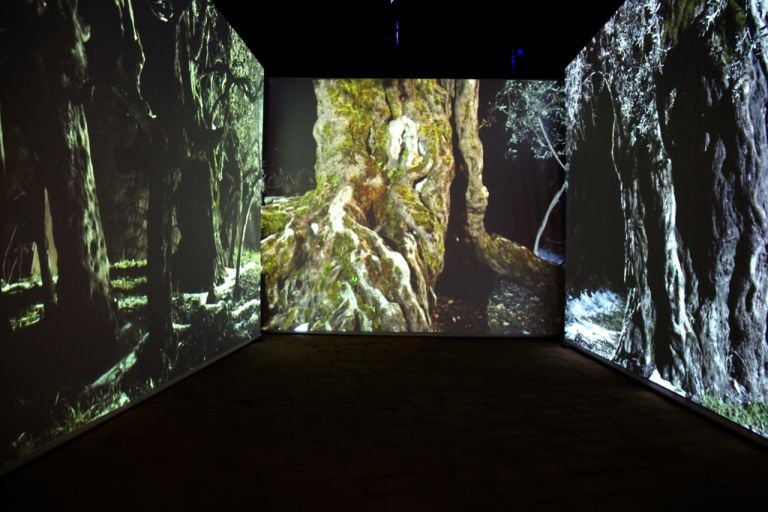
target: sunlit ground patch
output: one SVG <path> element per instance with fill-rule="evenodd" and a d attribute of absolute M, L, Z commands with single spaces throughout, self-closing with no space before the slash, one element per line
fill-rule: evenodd
<path fill-rule="evenodd" d="M 592 291 L 584 290 L 577 297 L 569 296 L 567 300 L 565 324 L 565 338 L 603 357 L 610 358 L 616 349 L 621 331 L 625 301 L 624 297 L 610 290 L 600 290 Z"/>

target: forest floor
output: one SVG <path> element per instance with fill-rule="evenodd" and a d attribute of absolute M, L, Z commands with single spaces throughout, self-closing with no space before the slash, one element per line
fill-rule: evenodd
<path fill-rule="evenodd" d="M 13 338 L 0 348 L 0 408 L 5 416 L 0 427 L 0 466 L 26 455 L 49 442 L 152 391 L 162 384 L 175 380 L 220 354 L 254 338 L 260 324 L 260 255 L 255 251 L 245 255 L 240 274 L 241 297 L 234 299 L 235 270 L 227 267 L 225 279 L 215 290 L 216 301 L 208 304 L 208 293 L 174 293 L 172 300 L 174 339 L 168 341 L 162 351 L 162 368 L 159 374 L 147 363 L 152 359 L 147 341 L 147 296 L 146 261 L 126 260 L 115 262 L 110 271 L 113 296 L 117 303 L 120 328 L 116 339 L 111 341 L 121 347 L 117 360 L 104 366 L 95 378 L 84 384 L 82 379 L 73 378 L 71 373 L 57 371 L 57 366 L 72 365 L 57 359 L 63 351 L 56 349 L 57 356 L 45 357 L 40 350 L 76 341 L 63 339 L 52 321 L 46 324 L 42 302 L 43 293 L 40 283 L 32 280 L 3 286 L 3 297 L 12 312 Z"/>
<path fill-rule="evenodd" d="M 433 327 L 436 332 L 440 332 L 470 335 L 547 336 L 559 334 L 562 324 L 562 314 L 556 311 L 540 297 L 504 278 L 497 278 L 495 284 L 487 297 L 481 299 L 477 297 L 467 298 L 452 296 L 437 296 L 437 305 L 433 314 Z"/>
<path fill-rule="evenodd" d="M 440 333 L 465 334 L 484 335 L 488 330 L 485 304 L 463 298 L 438 296 L 432 319 L 434 332 Z"/>
<path fill-rule="evenodd" d="M 584 290 L 573 295 L 569 294 L 566 305 L 565 330 L 565 338 L 602 357 L 611 359 L 618 345 L 622 326 L 626 297 L 608 289 L 599 290 Z"/>
<path fill-rule="evenodd" d="M 610 361 L 614 360 L 622 330 L 624 311 L 626 299 L 624 295 L 605 289 L 582 290 L 569 295 L 566 306 L 565 337 L 568 341 L 586 350 Z M 764 437 L 768 437 L 768 404 L 759 402 L 730 403 L 713 396 L 693 397 L 684 390 L 664 379 L 655 368 L 649 377 L 650 381 L 674 393 L 692 400 L 706 408 Z"/>

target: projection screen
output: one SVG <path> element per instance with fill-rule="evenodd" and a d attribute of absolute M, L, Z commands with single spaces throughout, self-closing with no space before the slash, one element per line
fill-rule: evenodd
<path fill-rule="evenodd" d="M 566 79 L 566 112 L 569 192 L 566 338 L 572 343 L 764 436 L 768 433 L 766 317 L 768 310 L 768 216 L 768 143 L 766 139 L 766 109 L 768 105 L 766 3 L 751 1 L 683 1 L 633 0 L 626 3 L 568 67 Z"/>
<path fill-rule="evenodd" d="M 2 172 L 0 331 L 0 467 L 8 467 L 99 418 L 141 398 L 256 337 L 260 322 L 259 208 L 262 189 L 261 156 L 263 69 L 211 2 L 196 0 L 184 3 L 132 1 L 54 2 L 4 2 L 1 7 L 0 160 Z"/>
<path fill-rule="evenodd" d="M 552 335 L 562 330 L 561 278 L 564 250 L 564 214 L 563 171 L 559 162 L 564 147 L 562 83 L 542 81 L 394 79 L 349 79 L 319 80 L 278 78 L 270 80 L 266 132 L 266 197 L 262 214 L 263 248 L 267 309 L 265 329 L 278 331 L 327 332 L 431 333 L 469 335 Z"/>

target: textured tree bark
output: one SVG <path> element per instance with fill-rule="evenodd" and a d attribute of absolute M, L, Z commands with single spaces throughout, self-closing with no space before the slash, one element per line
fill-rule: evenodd
<path fill-rule="evenodd" d="M 263 209 L 263 257 L 270 317 L 268 328 L 288 330 L 430 331 L 435 296 L 433 288 L 443 268 L 454 160 L 459 157 L 462 171 L 468 175 L 466 225 L 480 260 L 498 274 L 509 278 L 553 303 L 552 312 L 559 311 L 562 298 L 562 270 L 536 257 L 531 251 L 500 236 L 486 233 L 484 223 L 488 193 L 482 183 L 482 146 L 478 133 L 478 82 L 470 81 L 401 80 L 403 81 L 318 81 L 315 86 L 319 110 L 313 134 L 318 145 L 316 169 L 318 188 L 300 197 L 275 199 Z M 458 146 L 454 148 L 454 129 Z"/>
<path fill-rule="evenodd" d="M 193 59 L 200 57 L 192 50 L 202 44 L 201 36 L 196 29 L 205 24 L 207 2 L 188 2 L 174 10 L 145 14 L 144 18 L 152 21 L 153 37 L 147 38 L 144 43 L 155 58 L 147 67 L 151 78 L 159 82 L 154 89 L 154 96 L 147 98 L 152 110 L 157 115 L 156 121 L 148 120 L 143 128 L 157 149 L 157 158 L 148 172 L 149 200 L 147 231 L 148 317 L 150 344 L 146 355 L 155 359 L 153 365 L 157 371 L 161 368 L 160 357 L 168 348 L 173 337 L 171 293 L 174 281 L 181 281 L 182 275 L 196 280 L 185 261 L 181 269 L 175 267 L 190 250 L 182 248 L 182 254 L 174 257 L 172 238 L 174 202 L 183 170 L 188 172 L 186 186 L 197 201 L 202 199 L 205 212 L 206 198 L 211 197 L 209 165 L 190 155 L 202 152 L 195 145 L 199 138 L 200 100 L 197 82 L 190 76 L 197 68 Z M 195 226 L 195 211 L 184 203 L 177 217 L 186 237 L 179 245 L 195 246 L 192 239 L 201 237 L 213 224 L 212 215 L 203 218 L 199 226 Z M 193 283 L 183 282 L 186 289 L 207 290 L 213 286 L 207 282 L 200 284 L 199 280 Z M 196 271 L 209 278 L 213 273 L 203 263 Z"/>
<path fill-rule="evenodd" d="M 116 333 L 117 321 L 115 307 L 110 295 L 109 266 L 101 223 L 90 152 L 88 126 L 83 104 L 83 96 L 86 92 L 87 67 L 84 49 L 85 34 L 78 18 L 77 2 L 62 0 L 49 4 L 41 16 L 41 32 L 46 34 L 45 44 L 41 46 L 41 62 L 45 63 L 43 74 L 50 109 L 55 114 L 47 117 L 45 133 L 31 138 L 36 141 L 45 185 L 48 190 L 58 257 L 59 280 L 57 284 L 58 308 L 62 322 L 72 339 L 77 339 L 77 345 L 88 345 L 92 360 L 108 358 L 114 349 L 112 342 Z M 77 358 L 73 357 L 72 365 L 77 366 Z"/>
<path fill-rule="evenodd" d="M 686 305 L 690 324 L 695 327 L 695 345 L 692 351 L 673 343 L 672 353 L 681 354 L 686 367 L 701 359 L 701 373 L 694 375 L 703 391 L 716 390 L 718 396 L 738 395 L 742 392 L 751 397 L 766 397 L 766 316 L 768 312 L 768 257 L 765 244 L 768 237 L 768 223 L 765 212 L 768 207 L 768 165 L 765 111 L 768 107 L 768 82 L 765 56 L 734 42 L 740 39 L 757 37 L 765 48 L 765 12 L 750 12 L 748 7 L 733 3 L 719 13 L 723 34 L 714 31 L 701 38 L 702 18 L 678 27 L 678 43 L 668 54 L 657 92 L 663 140 L 669 155 L 672 181 L 679 192 L 676 197 L 680 262 L 689 281 L 677 294 Z M 696 124 L 690 123 L 690 112 L 704 112 Z M 725 61 L 721 55 L 723 45 L 731 58 Z M 689 171 L 692 167 L 699 171 L 694 175 Z"/>
<path fill-rule="evenodd" d="M 279 200 L 265 206 L 262 215 L 262 251 L 270 317 L 268 328 L 290 330 L 300 328 L 333 331 L 429 331 L 431 327 L 430 309 L 434 299 L 433 287 L 443 267 L 445 232 L 449 211 L 449 190 L 454 171 L 450 121 L 451 105 L 449 90 L 434 80 L 379 81 L 323 80 L 314 83 L 318 104 L 318 118 L 313 131 L 318 148 L 316 166 L 317 187 L 303 196 Z"/>
<path fill-rule="evenodd" d="M 148 252 L 147 274 L 148 288 L 148 330 L 154 350 L 155 357 L 159 358 L 161 352 L 172 339 L 172 283 L 171 279 L 172 251 L 172 199 L 179 172 L 171 167 L 159 166 L 149 175 L 149 204 L 147 230 Z M 157 359 L 156 366 L 161 363 Z"/>
<path fill-rule="evenodd" d="M 148 186 L 145 174 L 161 155 L 160 151 L 145 151 L 144 147 L 156 137 L 153 117 L 141 91 L 141 75 L 146 61 L 134 14 L 134 4 L 144 5 L 130 0 L 79 0 L 78 14 L 90 28 L 89 40 L 86 46 L 89 65 L 89 83 L 91 94 L 86 106 L 91 138 L 93 163 L 100 202 L 100 212 L 105 233 L 109 258 L 113 261 L 124 259 L 147 259 L 146 227 L 148 203 Z"/>
<path fill-rule="evenodd" d="M 764 3 L 740 1 L 718 4 L 703 2 L 659 2 L 651 0 L 626 5 L 587 53 L 581 55 L 569 73 L 569 87 L 587 91 L 581 112 L 600 108 L 596 100 L 605 89 L 610 95 L 614 124 L 610 152 L 620 183 L 622 208 L 625 219 L 625 280 L 629 295 L 616 361 L 648 377 L 653 371 L 697 399 L 707 396 L 737 401 L 766 399 L 766 317 L 768 313 L 768 257 L 765 244 L 768 233 L 768 161 L 765 156 L 768 91 Z M 576 150 L 586 142 L 579 138 L 581 118 L 576 116 L 573 132 Z M 616 57 L 604 60 L 595 52 L 606 52 Z"/>
<path fill-rule="evenodd" d="M 213 4 L 206 0 L 190 0 L 182 2 L 136 4 L 140 33 L 152 35 L 143 39 L 143 45 L 153 57 L 145 66 L 143 80 L 152 80 L 154 87 L 145 91 L 156 120 L 146 122 L 144 129 L 156 147 L 157 158 L 149 166 L 150 204 L 148 218 L 148 236 L 149 309 L 154 317 L 150 321 L 151 349 L 160 354 L 172 337 L 171 285 L 183 291 L 208 291 L 208 301 L 217 301 L 214 291 L 223 274 L 225 255 L 221 245 L 220 194 L 219 186 L 226 151 L 223 142 L 228 132 L 235 140 L 234 146 L 242 145 L 244 124 L 253 132 L 258 130 L 248 123 L 256 101 L 241 91 L 256 92 L 262 76 L 253 76 L 258 69 L 246 48 L 232 37 L 231 28 L 221 19 L 212 16 Z M 171 235 L 174 208 L 181 238 L 174 255 Z M 240 100 L 236 114 L 221 114 L 235 96 Z"/>
<path fill-rule="evenodd" d="M 222 140 L 223 131 L 209 127 L 206 118 L 206 102 L 216 102 L 221 92 L 214 86 L 209 89 L 205 87 L 204 75 L 212 75 L 212 67 L 216 65 L 217 56 L 210 54 L 212 47 L 211 41 L 216 40 L 217 35 L 208 14 L 209 2 L 203 0 L 192 3 L 179 13 L 177 23 L 175 53 L 175 80 L 179 90 L 178 114 L 185 121 L 179 125 L 185 132 L 179 135 L 179 141 L 186 147 L 180 148 L 179 154 L 186 155 L 180 168 L 181 172 L 180 190 L 176 202 L 176 211 L 181 240 L 174 256 L 175 278 L 181 290 L 193 292 L 208 291 L 211 295 L 208 300 L 214 300 L 213 290 L 224 274 L 224 254 L 220 238 L 220 219 L 218 182 L 220 171 L 215 148 Z"/>
<path fill-rule="evenodd" d="M 179 178 L 180 155 L 184 153 L 178 129 L 174 129 L 180 117 L 178 110 L 178 94 L 174 95 L 175 73 L 174 61 L 177 42 L 176 17 L 167 18 L 153 11 L 142 15 L 149 25 L 145 30 L 151 30 L 155 36 L 144 41 L 147 52 L 157 56 L 147 66 L 146 72 L 158 85 L 147 98 L 147 102 L 156 116 L 156 122 L 147 120 L 143 127 L 156 152 L 156 159 L 147 170 L 148 196 L 147 223 L 147 295 L 148 301 L 147 316 L 149 340 L 143 356 L 152 374 L 159 375 L 163 368 L 162 356 L 173 339 L 172 318 L 172 236 L 173 198 Z M 148 4 L 140 7 L 145 10 L 150 9 Z M 137 118 L 141 119 L 145 117 L 142 112 Z"/>
<path fill-rule="evenodd" d="M 174 271 L 181 290 L 188 292 L 211 291 L 220 280 L 224 272 L 224 255 L 219 236 L 218 208 L 217 191 L 214 187 L 215 179 L 211 165 L 204 159 L 189 159 L 182 168 L 180 181 L 175 201 L 178 227 L 181 235 L 180 243 L 174 255 Z"/>
<path fill-rule="evenodd" d="M 488 201 L 488 192 L 483 183 L 482 177 L 483 167 L 483 149 L 479 134 L 478 112 L 479 84 L 478 80 L 460 80 L 455 83 L 454 122 L 458 142 L 459 170 L 468 174 L 468 184 L 466 194 L 466 229 L 473 243 L 477 258 L 499 275 L 510 278 L 520 285 L 529 289 L 553 304 L 553 311 L 562 309 L 562 291 L 563 277 L 561 269 L 542 260 L 527 248 L 496 234 L 490 234 L 486 231 L 484 222 Z"/>

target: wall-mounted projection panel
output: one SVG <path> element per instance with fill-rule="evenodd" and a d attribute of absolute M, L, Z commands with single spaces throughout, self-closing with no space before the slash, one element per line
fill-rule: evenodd
<path fill-rule="evenodd" d="M 11 464 L 84 425 L 184 375 L 259 335 L 260 317 L 259 213 L 261 193 L 262 67 L 210 2 L 64 2 L 5 2 L 0 9 L 0 29 L 4 42 L 0 57 L 0 164 L 2 171 L 0 230 L 0 466 Z"/>
<path fill-rule="evenodd" d="M 766 137 L 766 112 L 768 105 L 766 3 L 753 1 L 684 1 L 629 0 L 567 68 L 566 84 L 566 124 L 568 128 L 569 190 L 566 338 L 571 342 L 765 436 L 768 431 L 768 398 L 766 324 L 768 309 L 768 141 Z"/>
<path fill-rule="evenodd" d="M 562 83 L 543 81 L 387 79 L 312 80 L 283 78 L 270 80 L 266 135 L 266 197 L 262 215 L 263 251 L 268 317 L 264 328 L 278 331 L 323 332 L 425 332 L 468 335 L 552 335 L 562 329 L 562 266 L 564 259 L 563 116 L 564 108 Z"/>

